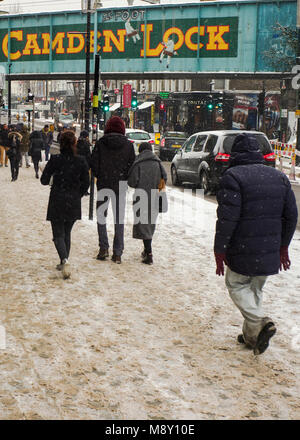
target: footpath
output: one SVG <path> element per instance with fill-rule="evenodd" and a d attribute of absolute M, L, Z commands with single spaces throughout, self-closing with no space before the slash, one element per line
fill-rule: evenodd
<path fill-rule="evenodd" d="M 158 225 L 153 245 L 154 265 L 147 267 L 140 263 L 141 242 L 132 239 L 132 224 L 129 216 L 125 229 L 125 249 L 122 265 L 115 265 L 112 261 L 100 262 L 95 259 L 98 249 L 96 221 L 88 221 L 88 197 L 83 198 L 83 220 L 74 226 L 70 259 L 73 269 L 72 278 L 64 281 L 55 267 L 58 259 L 52 240 L 50 223 L 45 221 L 49 192 L 34 176 L 33 168 L 22 167 L 17 182 L 11 182 L 9 168 L 0 168 L 0 335 L 0 419 L 152 419 L 190 419 L 300 419 L 300 370 L 300 312 L 299 301 L 300 279 L 300 233 L 297 232 L 291 248 L 292 270 L 270 278 L 265 288 L 265 308 L 278 325 L 278 331 L 264 355 L 255 357 L 252 352 L 237 343 L 236 339 L 242 324 L 242 318 L 230 300 L 224 285 L 224 279 L 216 276 L 212 248 L 216 205 L 199 199 L 199 207 L 193 207 L 195 197 L 186 198 L 190 216 L 197 219 L 197 223 L 182 222 L 177 214 L 174 221 Z M 178 215 L 182 208 L 182 192 L 169 188 L 170 205 Z M 108 228 L 111 239 L 113 227 L 110 219 Z"/>

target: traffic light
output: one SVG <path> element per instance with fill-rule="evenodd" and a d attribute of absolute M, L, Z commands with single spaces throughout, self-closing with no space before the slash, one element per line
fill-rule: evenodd
<path fill-rule="evenodd" d="M 136 109 L 138 104 L 137 94 L 136 90 L 133 89 L 132 91 L 131 102 L 131 107 L 132 109 Z"/>
<path fill-rule="evenodd" d="M 213 102 L 209 101 L 206 106 L 207 106 L 207 110 L 210 111 L 212 111 L 214 107 L 214 106 Z"/>
<path fill-rule="evenodd" d="M 102 108 L 103 112 L 105 113 L 109 111 L 109 97 L 108 95 L 104 95 L 103 99 Z"/>
<path fill-rule="evenodd" d="M 221 110 L 223 107 L 223 102 L 224 98 L 223 94 L 221 94 L 215 98 L 215 108 Z"/>
<path fill-rule="evenodd" d="M 161 110 L 159 111 L 164 111 L 165 109 L 165 104 L 163 103 L 161 103 L 159 109 Z"/>
<path fill-rule="evenodd" d="M 265 107 L 265 93 L 264 91 L 260 93 L 259 92 L 258 99 L 258 114 L 261 115 L 264 113 Z"/>

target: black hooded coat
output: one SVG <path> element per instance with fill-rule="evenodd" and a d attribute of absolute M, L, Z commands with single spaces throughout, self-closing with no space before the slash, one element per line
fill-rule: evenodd
<path fill-rule="evenodd" d="M 119 181 L 127 181 L 128 177 L 128 173 L 135 160 L 135 154 L 133 144 L 125 137 L 127 136 L 117 133 L 110 133 L 105 135 L 97 141 L 91 157 L 91 168 L 97 180 L 97 188 L 98 190 L 106 188 L 111 189 L 117 194 L 119 191 Z"/>
<path fill-rule="evenodd" d="M 241 134 L 235 139 L 232 149 L 230 166 L 225 172 L 221 180 L 220 189 L 217 194 L 218 207 L 214 251 L 221 254 L 225 254 L 227 263 L 230 269 L 237 273 L 248 276 L 265 276 L 278 273 L 280 265 L 280 247 L 289 245 L 295 230 L 297 222 L 297 208 L 294 194 L 289 181 L 285 174 L 271 167 L 263 165 L 263 158 L 256 139 L 247 134 Z"/>

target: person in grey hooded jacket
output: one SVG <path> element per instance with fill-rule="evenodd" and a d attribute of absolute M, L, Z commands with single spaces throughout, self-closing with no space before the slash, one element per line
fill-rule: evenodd
<path fill-rule="evenodd" d="M 153 264 L 152 245 L 152 240 L 155 230 L 158 213 L 158 205 L 157 201 L 158 193 L 158 189 L 161 179 L 167 180 L 167 174 L 159 159 L 152 151 L 152 147 L 149 143 L 145 142 L 139 146 L 139 154 L 129 172 L 128 185 L 135 189 L 133 200 L 134 217 L 133 238 L 138 239 L 142 239 L 144 244 L 144 250 L 142 253 L 142 262 L 146 264 Z"/>

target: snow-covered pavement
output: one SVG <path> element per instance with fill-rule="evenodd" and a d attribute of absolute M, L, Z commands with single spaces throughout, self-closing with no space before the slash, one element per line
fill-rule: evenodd
<path fill-rule="evenodd" d="M 100 262 L 95 259 L 98 249 L 96 221 L 88 221 L 88 197 L 83 200 L 83 220 L 75 224 L 70 259 L 73 269 L 71 280 L 63 281 L 59 272 L 54 269 L 58 259 L 52 242 L 50 225 L 45 219 L 50 187 L 43 187 L 35 177 L 33 169 L 22 167 L 18 181 L 11 183 L 9 168 L 0 168 L 0 228 L 1 246 L 0 287 L 0 326 L 6 333 L 6 348 L 0 344 L 0 419 L 299 419 L 300 415 L 300 252 L 300 231 L 296 232 L 291 248 L 292 270 L 270 277 L 265 289 L 265 310 L 276 321 L 278 332 L 265 353 L 257 357 L 235 341 L 243 320 L 228 296 L 223 279 L 216 277 L 213 250 L 216 205 L 170 188 L 170 213 L 163 216 L 154 238 L 154 265 L 148 267 L 140 263 L 141 242 L 131 238 L 132 223 L 131 206 L 129 202 L 125 247 L 122 265 L 116 265 L 110 261 Z M 110 238 L 113 229 L 110 216 Z"/>

